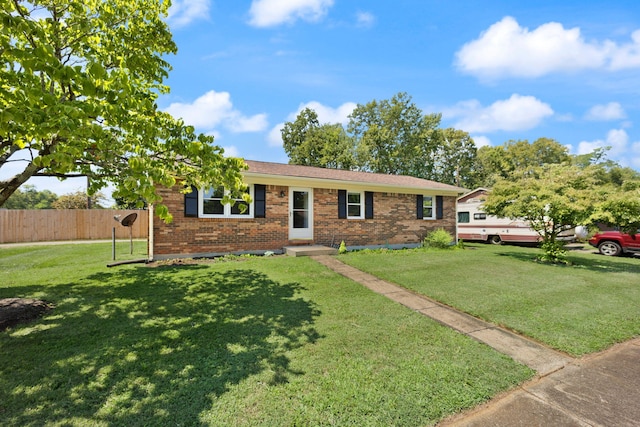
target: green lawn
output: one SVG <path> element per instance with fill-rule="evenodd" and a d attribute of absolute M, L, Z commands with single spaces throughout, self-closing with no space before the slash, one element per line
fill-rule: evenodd
<path fill-rule="evenodd" d="M 384 298 L 306 258 L 272 257 L 192 265 L 151 267 L 135 264 L 106 269 L 111 259 L 110 243 L 0 249 L 0 298 L 17 297 L 42 298 L 55 304 L 56 308 L 39 321 L 0 332 L 0 425 L 126 426 L 143 425 L 307 425 L 416 426 L 433 424 L 443 417 L 475 405 L 531 377 L 533 372 L 491 349 Z M 118 259 L 128 258 L 128 243 L 118 247 Z M 136 242 L 136 257 L 144 257 L 144 243 Z M 508 257 L 514 265 L 525 261 Z M 350 255 L 344 259 L 364 259 Z"/>
<path fill-rule="evenodd" d="M 640 258 L 614 258 L 597 255 L 591 250 L 570 252 L 571 267 L 533 262 L 540 249 L 512 246 L 467 245 L 467 249 L 438 251 L 430 250 L 392 251 L 383 253 L 366 251 L 350 253 L 340 257 L 341 261 L 486 320 L 515 330 L 575 356 L 595 352 L 640 335 Z"/>

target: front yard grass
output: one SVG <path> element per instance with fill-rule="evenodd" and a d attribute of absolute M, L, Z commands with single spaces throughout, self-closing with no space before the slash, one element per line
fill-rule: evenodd
<path fill-rule="evenodd" d="M 150 267 L 135 264 L 108 269 L 110 244 L 89 244 L 0 249 L 0 298 L 18 297 L 43 299 L 55 303 L 55 309 L 34 323 L 16 326 L 0 334 L 0 424 L 25 426 L 40 425 L 96 426 L 173 425 L 309 425 L 416 426 L 433 424 L 444 417 L 475 405 L 531 377 L 534 372 L 487 347 L 380 296 L 306 258 L 273 257 L 188 265 Z M 144 255 L 144 243 L 136 243 L 136 258 Z M 506 257 L 513 264 L 525 263 L 518 258 Z M 362 261 L 366 258 L 350 255 L 345 259 Z M 370 256 L 379 263 L 386 257 Z M 426 270 L 433 279 L 442 276 Z"/>
<path fill-rule="evenodd" d="M 471 244 L 464 250 L 420 250 L 373 252 L 355 252 L 339 257 L 341 261 L 498 325 L 506 327 L 543 342 L 552 347 L 576 356 L 603 350 L 618 342 L 626 341 L 640 334 L 640 258 L 613 258 L 594 254 L 592 250 L 569 252 L 570 266 L 553 265 L 534 262 L 539 249 L 513 246 L 498 246 Z"/>

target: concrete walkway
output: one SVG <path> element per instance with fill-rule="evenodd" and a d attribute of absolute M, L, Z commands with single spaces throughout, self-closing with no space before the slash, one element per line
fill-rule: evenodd
<path fill-rule="evenodd" d="M 442 422 L 442 426 L 510 427 L 517 426 L 640 426 L 640 338 L 615 346 L 607 351 L 580 359 L 575 359 L 524 337 L 466 314 L 349 266 L 329 255 L 317 255 L 312 259 L 382 295 L 490 346 L 537 371 L 537 378 L 498 398 L 469 412 L 460 414 Z"/>
<path fill-rule="evenodd" d="M 543 376 L 562 368 L 571 362 L 572 358 L 514 333 L 441 304 L 429 298 L 412 292 L 399 286 L 382 280 L 376 277 L 340 262 L 336 257 L 319 255 L 311 258 L 340 274 L 386 297 L 490 346 L 537 371 L 539 375 Z"/>

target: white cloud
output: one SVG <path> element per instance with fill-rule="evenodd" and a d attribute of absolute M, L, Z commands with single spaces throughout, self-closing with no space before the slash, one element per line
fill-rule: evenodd
<path fill-rule="evenodd" d="M 630 68 L 636 68 L 640 67 L 640 30 L 636 30 L 631 36 L 632 42 L 622 46 L 613 52 L 610 64 L 610 69 L 615 70 Z"/>
<path fill-rule="evenodd" d="M 352 102 L 347 102 L 336 108 L 326 106 L 316 101 L 312 101 L 301 105 L 300 105 L 296 111 L 291 113 L 287 117 L 287 121 L 290 122 L 295 121 L 299 113 L 305 108 L 309 108 L 315 111 L 318 117 L 318 121 L 322 124 L 329 123 L 329 124 L 340 123 L 344 125 L 348 122 L 349 118 L 348 117 L 353 111 L 356 108 L 357 104 Z M 277 147 L 282 145 L 281 130 L 284 126 L 284 121 L 274 126 L 269 133 L 267 139 L 269 146 Z"/>
<path fill-rule="evenodd" d="M 223 146 L 224 152 L 225 157 L 241 157 L 238 148 L 235 146 Z"/>
<path fill-rule="evenodd" d="M 558 70 L 569 71 L 587 68 L 597 68 L 603 65 L 605 59 L 602 46 L 585 43 L 578 28 L 566 29 L 560 24 L 552 22 L 543 25 L 532 31 L 519 25 L 513 17 L 505 17 L 481 34 L 479 38 L 464 45 L 456 54 L 458 67 L 465 72 L 483 77 L 521 76 L 526 77 L 536 77 Z"/>
<path fill-rule="evenodd" d="M 289 115 L 287 120 L 295 120 L 296 116 L 305 108 L 309 108 L 315 111 L 318 116 L 318 120 L 321 124 L 326 123 L 331 123 L 329 124 L 337 123 L 346 124 L 349 119 L 348 117 L 353 111 L 356 108 L 357 104 L 352 102 L 347 102 L 334 109 L 334 108 L 323 105 L 315 100 L 304 104 L 301 104 L 296 112 Z"/>
<path fill-rule="evenodd" d="M 535 127 L 545 118 L 554 114 L 552 107 L 532 96 L 522 96 L 514 93 L 509 99 L 497 101 L 485 108 L 476 100 L 463 101 L 451 108 L 443 110 L 443 117 L 450 118 L 460 118 L 453 126 L 470 133 L 477 132 L 510 131 L 527 130 Z"/>
<path fill-rule="evenodd" d="M 267 139 L 269 147 L 281 147 L 283 144 L 281 133 L 285 123 L 281 122 L 276 125 L 272 128 L 268 134 Z"/>
<path fill-rule="evenodd" d="M 183 27 L 198 19 L 208 19 L 210 0 L 173 0 L 168 12 L 168 21 L 172 27 L 177 28 Z"/>
<path fill-rule="evenodd" d="M 375 16 L 368 12 L 364 12 L 360 11 L 356 13 L 356 17 L 357 25 L 359 27 L 365 28 L 368 28 L 374 25 L 376 20 Z"/>
<path fill-rule="evenodd" d="M 465 44 L 456 54 L 456 65 L 463 72 L 487 79 L 506 77 L 537 77 L 556 72 L 573 72 L 591 69 L 599 69 L 613 71 L 623 69 L 640 67 L 640 29 L 631 34 L 631 42 L 620 45 L 610 40 L 598 41 L 586 41 L 578 27 L 567 29 L 557 22 L 546 23 L 532 30 L 522 26 L 512 17 L 507 16 L 500 21 L 492 25 L 477 38 Z"/>
<path fill-rule="evenodd" d="M 170 104 L 166 111 L 175 117 L 181 117 L 186 123 L 202 130 L 211 130 L 221 126 L 235 133 L 248 132 L 257 132 L 265 130 L 268 126 L 267 118 L 267 114 L 258 114 L 253 116 L 247 117 L 233 107 L 229 92 L 216 92 L 212 90 L 199 97 L 192 104 L 180 103 L 174 103 Z"/>
<path fill-rule="evenodd" d="M 259 27 L 271 27 L 286 23 L 292 23 L 299 19 L 312 22 L 317 21 L 324 17 L 331 6 L 333 6 L 334 0 L 253 0 L 249 12 L 250 18 L 249 23 L 254 26 Z"/>
<path fill-rule="evenodd" d="M 607 134 L 606 139 L 602 140 L 586 141 L 581 141 L 578 145 L 577 154 L 587 154 L 592 152 L 598 148 L 611 147 L 607 154 L 612 160 L 618 161 L 622 164 L 628 164 L 628 160 L 634 157 L 640 157 L 640 153 L 638 150 L 633 154 L 629 152 L 629 137 L 625 130 L 621 129 L 612 129 Z M 630 147 L 633 149 L 637 142 Z"/>
<path fill-rule="evenodd" d="M 480 136 L 472 136 L 472 140 L 473 139 L 476 146 L 478 148 L 485 146 L 490 146 L 492 145 L 490 140 L 488 137 L 479 135 Z"/>
<path fill-rule="evenodd" d="M 585 117 L 587 120 L 598 121 L 604 121 L 617 120 L 626 118 L 626 114 L 624 110 L 620 104 L 616 102 L 612 102 L 602 105 L 595 105 L 586 113 Z"/>

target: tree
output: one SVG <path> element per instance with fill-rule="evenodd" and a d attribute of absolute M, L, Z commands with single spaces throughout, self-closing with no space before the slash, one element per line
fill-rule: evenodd
<path fill-rule="evenodd" d="M 350 115 L 346 131 L 341 124 L 320 124 L 316 113 L 312 109 L 306 108 L 298 114 L 295 121 L 285 123 L 282 132 L 284 148 L 293 164 L 343 169 L 354 169 L 379 173 L 407 175 L 457 185 L 467 185 L 475 180 L 476 152 L 475 144 L 467 133 L 456 129 L 439 129 L 441 114 L 424 114 L 406 93 L 398 93 L 389 100 L 374 100 L 364 105 L 359 104 Z"/>
<path fill-rule="evenodd" d="M 432 174 L 432 168 L 431 159 L 437 140 L 436 130 L 440 122 L 440 114 L 423 115 L 422 111 L 413 103 L 411 97 L 405 93 L 398 93 L 389 100 L 378 101 L 374 100 L 364 105 L 358 104 L 351 115 L 347 130 L 354 137 L 356 148 L 356 161 L 359 169 L 379 173 L 407 175 L 426 178 Z"/>
<path fill-rule="evenodd" d="M 89 196 L 84 191 L 76 191 L 76 192 L 63 195 L 59 197 L 56 201 L 52 203 L 52 208 L 57 209 L 87 209 L 91 208 L 95 209 L 104 209 L 101 203 L 104 199 L 104 195 L 99 192 Z M 89 199 L 91 199 L 91 207 L 89 205 Z"/>
<path fill-rule="evenodd" d="M 193 128 L 159 110 L 156 103 L 157 96 L 170 90 L 163 82 L 171 68 L 165 57 L 178 51 L 165 21 L 170 1 L 155 0 L 0 0 L 0 169 L 21 164 L 21 171 L 0 183 L 0 206 L 32 176 L 53 176 L 61 178 L 86 175 L 90 177 L 89 193 L 93 194 L 110 182 L 117 186 L 114 197 L 126 200 L 143 199 L 156 205 L 156 214 L 169 221 L 171 216 L 156 191 L 157 185 L 170 187 L 178 183 L 188 190 L 192 184 L 198 187 L 223 186 L 230 191 L 227 201 L 242 193 L 241 170 L 246 167 L 242 159 L 224 158 L 222 148 L 212 145 L 213 137 L 195 134 Z"/>
<path fill-rule="evenodd" d="M 596 168 L 592 167 L 581 168 L 573 165 L 549 164 L 530 169 L 528 174 L 517 175 L 507 179 L 502 179 L 496 182 L 483 205 L 483 209 L 489 214 L 514 219 L 518 218 L 527 221 L 530 227 L 537 232 L 542 241 L 543 260 L 555 262 L 564 262 L 566 254 L 563 248 L 563 242 L 558 240 L 558 234 L 569 227 L 587 223 L 595 209 L 595 201 L 599 200 L 605 190 L 599 189 Z"/>
<path fill-rule="evenodd" d="M 640 187 L 634 190 L 624 191 L 613 191 L 603 200 L 597 204 L 596 211 L 592 216 L 591 221 L 597 223 L 602 223 L 618 227 L 623 233 L 633 234 L 637 233 L 640 228 Z"/>
<path fill-rule="evenodd" d="M 477 186 L 491 187 L 498 179 L 507 179 L 519 175 L 529 174 L 535 168 L 549 164 L 561 164 L 571 160 L 566 148 L 555 140 L 542 137 L 531 143 L 526 140 L 509 141 L 500 146 L 486 146 L 479 149 L 477 157 Z"/>
<path fill-rule="evenodd" d="M 281 130 L 284 148 L 290 158 L 289 162 L 293 164 L 339 169 L 350 169 L 354 166 L 353 145 L 352 139 L 347 135 L 341 124 L 319 124 L 316 111 L 306 108 L 299 113 L 294 122 L 287 122 Z"/>
<path fill-rule="evenodd" d="M 429 179 L 448 184 L 469 188 L 473 188 L 476 181 L 476 173 L 475 169 L 476 165 L 477 151 L 474 141 L 467 132 L 451 128 L 440 130 L 439 144 L 434 149 L 431 162 L 432 170 Z"/>
<path fill-rule="evenodd" d="M 35 186 L 27 184 L 13 193 L 11 197 L 6 202 L 3 207 L 7 209 L 48 209 L 52 208 L 52 203 L 56 201 L 58 197 L 56 194 L 48 190 L 38 191 Z"/>

